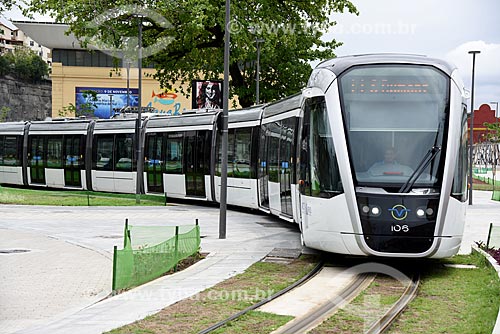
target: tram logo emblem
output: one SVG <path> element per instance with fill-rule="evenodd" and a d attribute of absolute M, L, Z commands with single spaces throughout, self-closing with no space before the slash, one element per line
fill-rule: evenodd
<path fill-rule="evenodd" d="M 391 212 L 392 217 L 396 220 L 400 221 L 406 219 L 408 214 L 411 210 L 406 208 L 404 205 L 398 204 L 396 205 L 395 205 L 391 208 L 387 210 Z"/>

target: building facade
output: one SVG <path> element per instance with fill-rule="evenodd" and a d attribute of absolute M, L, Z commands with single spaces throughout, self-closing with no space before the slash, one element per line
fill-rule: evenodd
<path fill-rule="evenodd" d="M 489 123 L 491 124 L 500 122 L 500 118 L 495 117 L 495 110 L 491 109 L 490 105 L 486 104 L 482 104 L 479 109 L 474 111 L 473 137 L 473 142 L 474 144 L 483 142 L 487 141 L 487 135 L 490 131 L 485 127 L 484 123 Z M 470 117 L 468 121 L 469 130 L 470 132 Z"/>

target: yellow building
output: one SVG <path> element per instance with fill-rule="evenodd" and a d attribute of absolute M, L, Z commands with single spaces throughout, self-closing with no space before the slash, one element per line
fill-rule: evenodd
<path fill-rule="evenodd" d="M 76 38 L 71 34 L 67 35 L 68 26 L 63 24 L 27 22 L 16 22 L 17 26 L 38 42 L 52 49 L 52 118 L 74 116 L 74 109 L 81 110 L 82 104 L 93 105 L 94 113 L 87 116 L 103 118 L 109 118 L 117 111 L 127 106 L 138 107 L 138 68 L 133 66 L 127 71 L 126 67 L 121 67 L 125 62 L 120 59 L 118 69 L 115 64 L 117 59 L 106 53 L 98 50 L 88 51 L 82 48 Z M 193 96 L 187 97 L 181 94 L 174 91 L 166 91 L 161 89 L 158 81 L 152 78 L 155 72 L 154 68 L 143 68 L 142 75 L 141 105 L 149 112 L 171 115 L 180 114 L 187 110 L 197 108 L 196 100 Z M 192 84 L 198 86 L 189 90 L 195 95 L 205 89 L 201 81 Z M 89 101 L 89 90 L 96 94 L 97 100 Z M 221 93 L 222 83 L 216 81 L 217 88 Z M 220 97 L 220 106 L 222 109 L 222 98 Z"/>
<path fill-rule="evenodd" d="M 54 62 L 52 69 L 52 117 L 69 116 L 64 113 L 68 106 L 77 104 L 76 100 L 82 90 L 93 90 L 98 92 L 98 109 L 110 110 L 110 102 L 114 111 L 126 105 L 127 72 L 126 68 L 72 66 L 65 66 L 60 62 Z M 169 91 L 162 90 L 158 81 L 152 78 L 155 69 L 143 69 L 141 105 L 145 107 L 152 107 L 156 112 L 164 114 L 178 114 L 193 107 L 191 100 L 180 94 Z M 138 95 L 131 92 L 137 92 L 138 82 L 138 68 L 131 68 L 129 74 L 130 100 L 136 100 Z M 132 102 L 132 106 L 138 106 Z"/>

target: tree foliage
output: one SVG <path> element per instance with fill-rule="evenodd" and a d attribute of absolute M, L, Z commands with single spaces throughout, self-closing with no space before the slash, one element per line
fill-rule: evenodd
<path fill-rule="evenodd" d="M 32 82 L 40 82 L 49 72 L 49 68 L 46 62 L 32 50 L 26 47 L 17 47 L 12 53 L 10 52 L 0 56 L 0 75 L 10 74 L 19 79 Z"/>
<path fill-rule="evenodd" d="M 262 101 L 271 101 L 297 92 L 305 85 L 311 70 L 310 62 L 335 57 L 334 49 L 341 44 L 335 40 L 323 41 L 320 37 L 335 23 L 330 21 L 330 13 L 347 11 L 357 13 L 356 7 L 348 0 L 257 0 L 237 1 L 233 0 L 231 6 L 231 23 L 229 27 L 231 32 L 230 81 L 231 94 L 237 94 L 242 107 L 253 104 L 255 97 L 256 57 L 256 39 L 261 39 L 260 82 Z M 144 0 L 139 7 L 156 12 L 162 19 L 144 15 L 143 20 L 149 23 L 143 27 L 143 44 L 146 48 L 158 46 L 158 42 L 170 38 L 169 43 L 150 56 L 147 60 L 154 63 L 157 70 L 156 77 L 164 88 L 171 88 L 174 82 L 182 81 L 182 93 L 188 93 L 191 80 L 202 79 L 212 80 L 221 78 L 223 71 L 223 62 L 225 15 L 225 0 Z M 68 0 L 28 0 L 29 11 L 52 15 L 58 22 L 69 23 L 71 31 L 86 44 L 89 36 L 97 37 L 105 45 L 122 48 L 137 36 L 137 19 L 128 6 L 139 4 L 134 0 L 108 0 L 90 1 Z M 166 20 L 170 25 L 163 24 Z"/>
<path fill-rule="evenodd" d="M 0 11 L 4 11 L 9 10 L 15 5 L 16 5 L 16 1 L 12 0 L 0 0 Z"/>
<path fill-rule="evenodd" d="M 485 126 L 488 131 L 486 135 L 486 139 L 491 142 L 497 143 L 500 142 L 500 123 L 492 123 L 486 122 L 482 124 Z"/>

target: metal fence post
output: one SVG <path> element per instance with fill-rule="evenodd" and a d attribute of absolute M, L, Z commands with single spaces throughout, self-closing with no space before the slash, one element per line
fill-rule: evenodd
<path fill-rule="evenodd" d="M 490 223 L 488 235 L 487 240 L 486 247 L 488 250 L 489 246 L 490 240 L 492 228 L 493 227 L 493 223 Z"/>
<path fill-rule="evenodd" d="M 176 226 L 175 235 L 175 248 L 174 252 L 175 256 L 175 261 L 176 263 L 174 267 L 174 272 L 178 271 L 177 270 L 178 258 L 178 252 L 179 234 L 179 226 Z"/>
<path fill-rule="evenodd" d="M 128 218 L 125 219 L 124 235 L 123 248 L 125 249 L 127 245 L 128 229 Z"/>
<path fill-rule="evenodd" d="M 113 266 L 112 283 L 112 291 L 114 292 L 116 288 L 116 280 L 117 254 L 117 247 L 115 244 L 113 254 Z"/>

